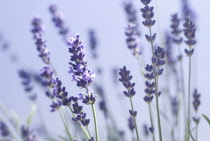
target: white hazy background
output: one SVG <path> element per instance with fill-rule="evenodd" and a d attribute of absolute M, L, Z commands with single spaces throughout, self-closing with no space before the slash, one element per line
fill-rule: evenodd
<path fill-rule="evenodd" d="M 138 112 L 137 122 L 140 130 L 142 130 L 142 124 L 145 123 L 149 124 L 149 116 L 147 104 L 143 101 L 145 84 L 142 81 L 142 77 L 139 72 L 139 68 L 138 63 L 127 48 L 125 41 L 124 28 L 128 22 L 122 6 L 122 1 L 118 0 L 90 0 L 86 1 L 78 0 L 59 0 L 55 1 L 49 0 L 38 0 L 34 1 L 30 0 L 20 0 L 16 1 L 8 0 L 6 1 L 0 0 L 0 31 L 4 39 L 8 40 L 10 44 L 10 50 L 7 52 L 0 52 L 0 102 L 5 106 L 8 111 L 15 111 L 20 118 L 22 123 L 24 123 L 30 111 L 32 104 L 28 99 L 21 84 L 21 81 L 18 76 L 17 71 L 22 68 L 29 68 L 39 72 L 44 65 L 38 55 L 31 31 L 31 21 L 34 16 L 39 16 L 43 19 L 43 23 L 46 28 L 45 35 L 47 46 L 51 52 L 51 60 L 57 71 L 58 75 L 63 82 L 70 94 L 75 96 L 83 90 L 76 87 L 68 71 L 70 54 L 68 53 L 68 49 L 51 20 L 51 16 L 48 10 L 49 4 L 57 4 L 60 11 L 63 13 L 66 26 L 70 27 L 70 35 L 74 37 L 76 33 L 80 33 L 82 39 L 87 51 L 87 59 L 91 69 L 96 69 L 94 60 L 90 56 L 88 36 L 88 29 L 93 28 L 96 32 L 96 36 L 98 40 L 98 47 L 99 61 L 97 62 L 103 69 L 104 78 L 100 81 L 104 86 L 109 108 L 118 122 L 118 126 L 122 129 L 127 131 L 127 140 L 131 140 L 128 135 L 130 132 L 127 128 L 128 109 L 130 106 L 128 99 L 124 97 L 122 93 L 123 88 L 120 83 L 118 89 L 113 86 L 111 69 L 115 66 L 118 67 L 125 65 L 130 69 L 133 76 L 132 82 L 136 82 L 136 88 L 137 93 L 134 98 L 134 105 Z M 190 3 L 197 15 L 197 19 L 196 23 L 198 28 L 196 34 L 198 42 L 195 48 L 195 54 L 193 55 L 192 84 L 192 89 L 196 87 L 201 94 L 201 105 L 199 108 L 199 116 L 203 113 L 210 117 L 209 103 L 210 81 L 210 75 L 209 48 L 210 30 L 208 13 L 210 13 L 209 0 L 191 0 Z M 155 19 L 158 21 L 152 30 L 157 33 L 156 45 L 161 45 L 160 38 L 167 29 L 169 31 L 171 15 L 181 10 L 181 5 L 179 0 L 155 0 L 150 4 L 155 7 Z M 58 113 L 51 113 L 49 105 L 51 104 L 50 100 L 46 97 L 43 91 L 38 88 L 38 102 L 49 130 L 55 135 L 60 134 L 64 134 L 64 129 Z M 210 137 L 210 128 L 205 120 L 201 118 L 198 137 L 199 141 L 208 141 Z M 146 58 L 150 57 L 150 47 L 144 38 L 144 34 L 148 34 L 148 30 L 141 25 L 140 27 L 142 35 L 140 42 L 144 45 L 145 53 L 149 54 Z M 97 113 L 99 125 L 99 131 L 101 139 L 105 137 L 103 113 L 97 109 Z M 139 23 L 143 21 L 139 9 L 144 6 L 137 0 L 134 3 L 137 10 L 137 14 L 139 18 Z M 161 111 L 169 111 L 171 107 L 165 107 L 169 102 L 165 100 L 161 100 Z M 165 127 L 164 134 L 170 134 L 167 130 L 170 126 L 162 118 L 162 125 Z M 187 76 L 188 58 L 184 55 L 184 60 L 185 76 Z M 16 64 L 12 63 L 10 57 L 14 53 L 18 59 Z M 160 79 L 162 85 L 166 84 L 166 79 L 162 75 Z M 39 120 L 36 116 L 33 127 L 39 124 Z M 86 108 L 89 117 L 92 119 L 92 113 Z M 92 130 L 93 132 L 93 121 L 91 121 Z M 165 135 L 164 140 L 170 139 Z M 183 43 L 183 50 L 187 47 Z M 155 111 L 153 116 L 157 117 Z M 150 59 L 145 62 L 149 63 Z"/>

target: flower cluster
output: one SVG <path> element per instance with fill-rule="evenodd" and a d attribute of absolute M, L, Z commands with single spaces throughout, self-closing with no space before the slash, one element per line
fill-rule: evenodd
<path fill-rule="evenodd" d="M 43 84 L 44 86 L 52 88 L 54 85 L 53 71 L 51 67 L 50 66 L 46 66 L 41 69 L 41 74 L 40 75 L 43 79 Z"/>
<path fill-rule="evenodd" d="M 65 37 L 63 38 L 65 39 L 69 31 L 69 29 L 65 26 L 63 18 L 63 16 L 58 9 L 57 5 L 53 5 L 55 4 L 51 5 L 50 4 L 49 10 L 52 15 L 52 20 L 57 28 L 59 29 L 59 34 L 60 34 Z"/>
<path fill-rule="evenodd" d="M 96 100 L 96 96 L 93 95 L 93 91 L 92 90 L 88 90 L 87 93 L 80 93 L 79 96 L 79 100 L 82 100 L 83 103 L 87 105 L 92 104 L 94 104 Z"/>
<path fill-rule="evenodd" d="M 196 114 L 197 115 L 193 117 L 193 121 L 198 125 L 200 120 L 201 119 L 197 116 L 198 108 L 200 104 L 200 93 L 199 95 L 197 89 L 195 89 L 193 95 L 194 100 L 193 101 L 193 106 Z"/>
<path fill-rule="evenodd" d="M 177 97 L 171 97 L 171 102 L 172 114 L 176 117 L 178 114 L 179 107 Z"/>
<path fill-rule="evenodd" d="M 131 131 L 132 133 L 135 128 L 134 119 L 131 117 L 129 117 L 128 120 L 128 126 Z"/>
<path fill-rule="evenodd" d="M 71 102 L 71 98 L 69 97 L 68 96 L 68 92 L 67 92 L 65 87 L 61 85 L 63 84 L 62 83 L 57 76 L 57 78 L 54 78 L 53 71 L 51 67 L 47 66 L 45 67 L 43 67 L 41 74 L 42 77 L 44 78 L 43 83 L 45 86 L 52 89 L 52 91 L 48 90 L 47 92 L 46 90 L 46 94 L 49 98 L 53 99 L 55 97 L 59 98 L 56 100 L 58 101 L 53 101 L 52 105 L 50 105 L 52 109 L 51 111 L 55 111 L 57 109 L 62 105 L 67 106 L 69 106 Z"/>
<path fill-rule="evenodd" d="M 156 66 L 155 72 L 156 70 L 155 74 L 158 76 L 161 75 L 164 69 L 160 67 L 163 66 L 165 63 L 164 59 L 165 55 L 165 51 L 164 48 L 162 48 L 158 46 L 155 50 L 154 55 L 152 58 L 153 67 L 154 66 Z"/>
<path fill-rule="evenodd" d="M 83 112 L 83 107 L 78 104 L 78 98 L 76 97 L 71 97 L 71 98 L 74 103 L 72 104 L 73 110 L 73 112 L 76 116 L 72 118 L 72 120 L 78 123 L 79 122 L 83 123 L 82 124 L 82 125 L 87 126 L 89 125 L 90 121 L 91 120 L 86 118 L 86 113 Z"/>
<path fill-rule="evenodd" d="M 149 65 L 147 64 L 145 68 L 145 70 L 148 72 L 145 74 L 145 78 L 148 80 L 145 82 L 145 84 L 147 88 L 145 89 L 145 93 L 147 94 L 144 98 L 145 102 L 149 103 L 151 102 L 153 98 L 152 94 L 156 93 L 155 92 L 155 87 L 154 78 L 154 74 L 153 69 L 154 71 L 153 65 Z"/>
<path fill-rule="evenodd" d="M 33 133 L 29 128 L 29 127 L 23 125 L 22 127 L 21 125 L 21 133 L 23 140 L 24 141 L 38 141 L 36 137 Z"/>
<path fill-rule="evenodd" d="M 130 71 L 126 69 L 125 65 L 124 67 L 119 69 L 119 73 L 120 77 L 119 81 L 121 81 L 124 86 L 127 90 L 128 91 L 123 91 L 123 92 L 125 96 L 130 98 L 130 101 L 132 101 L 131 98 L 135 95 L 136 91 L 134 89 L 135 83 L 131 83 L 132 75 L 130 75 Z M 131 115 L 134 119 L 137 115 L 137 110 L 136 112 L 133 108 L 132 102 L 131 104 L 132 110 L 129 109 L 130 116 Z"/>
<path fill-rule="evenodd" d="M 34 36 L 35 41 L 36 40 L 35 44 L 36 42 L 37 49 L 40 54 L 39 53 L 39 58 L 40 56 L 45 64 L 50 64 L 50 60 L 49 56 L 50 52 L 48 50 L 46 46 L 46 42 L 43 38 L 42 35 L 43 37 L 43 33 L 42 20 L 40 18 L 36 17 L 32 20 L 32 26 L 33 26 L 32 30 L 31 30 Z"/>
<path fill-rule="evenodd" d="M 76 38 L 69 38 L 68 43 L 70 47 L 69 46 L 69 51 L 72 55 L 70 59 L 71 62 L 69 63 L 70 65 L 69 69 L 70 67 L 69 73 L 73 74 L 72 75 L 73 81 L 75 81 L 77 82 L 77 86 L 80 87 L 84 88 L 88 86 L 93 82 L 93 77 L 94 79 L 95 75 L 87 66 L 87 62 L 83 59 L 85 59 L 85 55 L 84 52 L 85 50 L 81 40 L 79 39 L 79 35 L 76 35 Z"/>
<path fill-rule="evenodd" d="M 141 1 L 145 6 L 145 7 L 140 9 L 141 13 L 142 11 L 142 17 L 146 20 L 143 21 L 143 25 L 149 28 L 150 28 L 155 24 L 155 20 L 152 20 L 152 19 L 154 16 L 154 12 L 153 11 L 154 7 L 151 7 L 147 5 L 152 1 L 150 0 L 141 0 Z"/>
<path fill-rule="evenodd" d="M 28 92 L 32 91 L 33 90 L 33 86 L 31 86 L 31 77 L 29 73 L 24 70 L 19 70 L 18 72 L 19 76 L 22 80 L 22 83 L 25 88 L 25 91 Z"/>
<path fill-rule="evenodd" d="M 131 83 L 132 75 L 130 75 L 130 71 L 126 69 L 125 65 L 124 67 L 119 69 L 119 73 L 120 77 L 119 81 L 121 81 L 124 86 L 127 90 L 128 91 L 124 91 L 122 92 L 126 95 L 125 96 L 130 98 L 134 96 L 136 92 L 135 91 L 134 89 L 135 83 Z"/>
<path fill-rule="evenodd" d="M 179 45 L 180 44 L 181 44 L 183 40 L 181 36 L 180 38 L 179 36 L 182 31 L 179 27 L 180 23 L 180 19 L 179 19 L 177 14 L 173 14 L 175 15 L 172 15 L 172 20 L 171 18 L 172 25 L 171 23 L 172 32 L 171 32 L 173 35 L 173 41 L 174 43 Z"/>
<path fill-rule="evenodd" d="M 200 94 L 198 94 L 197 89 L 195 89 L 193 95 L 194 100 L 193 101 L 194 110 L 197 112 L 198 110 L 198 108 L 200 104 Z"/>
<path fill-rule="evenodd" d="M 185 49 L 185 53 L 189 56 L 193 56 L 192 55 L 194 51 L 194 49 L 192 49 L 192 46 L 196 44 L 196 41 L 194 40 L 195 36 L 195 30 L 196 32 L 195 26 L 192 21 L 188 18 L 185 18 L 185 22 L 183 26 L 184 26 L 185 30 L 184 28 L 184 34 L 187 39 L 185 42 L 188 46 L 189 47 L 189 51 L 188 49 Z"/>
<path fill-rule="evenodd" d="M 143 127 L 143 132 L 145 137 L 148 137 L 149 135 L 149 130 L 147 124 L 144 124 Z"/>
<path fill-rule="evenodd" d="M 139 44 L 139 37 L 136 33 L 135 28 L 136 30 L 136 25 L 131 23 L 129 23 L 127 28 L 125 28 L 125 34 L 127 37 L 126 42 L 129 49 L 132 50 L 133 54 L 136 58 L 139 58 L 140 54 L 141 54 Z"/>
<path fill-rule="evenodd" d="M 173 51 L 174 52 L 172 45 L 172 40 L 174 39 L 170 36 L 172 35 L 168 35 L 170 34 L 166 32 L 165 35 L 165 47 L 166 51 L 167 63 L 172 70 L 175 71 L 176 67 L 175 69 L 174 64 L 175 64 L 177 60 L 175 59 L 173 55 L 174 55 Z"/>
<path fill-rule="evenodd" d="M 30 74 L 24 70 L 19 70 L 18 72 L 19 76 L 22 80 L 22 83 L 24 87 L 26 92 L 32 92 L 33 88 L 32 84 L 31 83 L 32 79 Z M 36 94 L 32 94 L 30 93 L 31 95 L 28 97 L 32 100 L 36 100 L 37 95 Z"/>
<path fill-rule="evenodd" d="M 0 121 L 0 133 L 2 137 L 8 137 L 10 134 L 10 132 L 7 125 L 4 123 L 6 122 Z"/>
<path fill-rule="evenodd" d="M 124 9 L 126 13 L 128 22 L 134 24 L 135 25 L 134 29 L 133 29 L 136 35 L 140 36 L 140 32 L 138 28 L 138 21 L 136 13 L 136 10 L 132 2 L 128 1 L 130 2 L 125 2 L 123 3 Z"/>
<path fill-rule="evenodd" d="M 91 47 L 92 52 L 92 56 L 93 58 L 97 58 L 98 56 L 96 48 L 97 50 L 97 41 L 95 33 L 96 32 L 92 29 L 90 29 L 88 33 L 89 33 L 90 49 Z"/>

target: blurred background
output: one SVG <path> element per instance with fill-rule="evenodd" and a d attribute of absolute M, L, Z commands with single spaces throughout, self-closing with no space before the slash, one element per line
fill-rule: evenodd
<path fill-rule="evenodd" d="M 118 121 L 118 127 L 126 132 L 126 138 L 131 141 L 127 120 L 129 115 L 128 110 L 130 106 L 129 100 L 121 93 L 124 89 L 121 84 L 114 83 L 113 68 L 119 68 L 125 65 L 130 70 L 133 77 L 132 82 L 136 83 L 135 88 L 137 92 L 134 99 L 134 105 L 138 112 L 137 120 L 140 131 L 144 122 L 149 124 L 149 114 L 147 105 L 142 98 L 146 95 L 144 91 L 145 86 L 142 75 L 140 74 L 138 62 L 126 45 L 124 29 L 128 23 L 122 0 L 91 0 L 85 1 L 79 0 L 75 1 L 71 0 L 43 0 L 30 1 L 22 0 L 15 1 L 7 0 L 8 1 L 0 0 L 0 23 L 1 47 L 4 42 L 8 43 L 8 49 L 1 48 L 0 57 L 0 91 L 0 101 L 8 111 L 14 111 L 19 117 L 24 124 L 33 104 L 28 98 L 24 90 L 17 72 L 21 69 L 33 70 L 35 72 L 39 73 L 41 68 L 44 66 L 38 55 L 31 30 L 32 28 L 31 21 L 34 16 L 38 16 L 42 18 L 45 29 L 44 37 L 46 40 L 47 47 L 51 53 L 50 55 L 52 64 L 56 70 L 57 74 L 67 88 L 69 95 L 77 96 L 77 94 L 84 91 L 76 86 L 75 82 L 71 82 L 72 78 L 68 71 L 70 55 L 68 48 L 64 40 L 59 34 L 52 21 L 52 17 L 48 9 L 51 4 L 56 4 L 59 10 L 62 14 L 66 25 L 69 29 L 68 37 L 75 36 L 78 32 L 86 49 L 86 59 L 90 68 L 96 73 L 96 78 L 95 83 L 99 82 L 103 86 L 107 101 L 107 105 L 115 120 Z M 196 16 L 195 21 L 197 30 L 196 35 L 197 43 L 195 47 L 195 54 L 193 55 L 192 84 L 192 90 L 196 87 L 201 94 L 201 105 L 199 109 L 199 115 L 204 114 L 210 117 L 209 102 L 210 66 L 209 61 L 209 43 L 210 31 L 208 14 L 210 13 L 209 4 L 209 0 L 189 0 L 188 3 Z M 179 17 L 183 18 L 182 5 L 181 1 L 175 0 L 153 0 L 151 6 L 155 6 L 155 20 L 157 21 L 153 29 L 157 34 L 155 44 L 159 46 L 163 45 L 165 32 L 171 32 L 170 26 L 171 24 L 171 15 L 175 13 L 179 13 Z M 51 102 L 45 95 L 44 91 L 39 87 L 35 87 L 38 98 L 38 104 L 40 108 L 48 129 L 53 135 L 64 134 L 64 129 L 57 112 L 52 113 L 49 106 Z M 139 27 L 141 34 L 140 43 L 143 47 L 145 64 L 150 63 L 151 52 L 150 47 L 144 36 L 149 31 L 141 24 L 143 20 L 139 9 L 143 7 L 141 1 L 135 0 L 133 2 L 138 17 Z M 201 118 L 198 140 L 203 141 L 207 141 L 210 137 L 209 133 L 210 129 L 204 118 Z M 98 59 L 93 59 L 89 45 L 89 30 L 94 29 L 97 42 L 97 49 Z M 103 129 L 105 122 L 104 116 L 98 107 L 97 102 L 97 113 L 99 125 L 99 131 L 101 138 L 105 137 L 106 133 Z M 161 99 L 160 107 L 162 111 L 170 113 L 170 106 L 165 106 L 171 103 L 165 98 Z M 188 59 L 185 54 L 183 55 L 185 80 L 187 80 Z M 162 118 L 162 123 L 164 127 L 163 133 L 167 135 L 163 138 L 167 139 L 168 128 L 171 126 Z M 159 78 L 162 88 L 166 85 L 168 78 L 164 75 Z M 36 129 L 40 123 L 39 118 L 36 115 L 31 126 Z M 89 107 L 85 105 L 85 110 L 89 111 L 87 116 L 92 118 L 92 114 Z M 103 75 L 98 74 L 97 69 L 100 65 Z M 171 87 L 171 94 L 176 96 L 176 91 Z M 188 46 L 182 44 L 182 52 Z M 153 111 L 155 111 L 155 104 L 153 105 Z M 93 131 L 92 121 L 91 123 L 91 130 Z M 184 88 L 187 89 L 187 81 Z M 169 83 L 173 86 L 174 82 Z"/>

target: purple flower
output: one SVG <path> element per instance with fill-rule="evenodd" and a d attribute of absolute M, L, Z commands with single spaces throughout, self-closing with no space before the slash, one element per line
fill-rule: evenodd
<path fill-rule="evenodd" d="M 188 45 L 189 49 L 185 49 L 185 53 L 189 56 L 193 56 L 192 55 L 194 51 L 194 49 L 192 49 L 192 46 L 196 44 L 196 41 L 194 40 L 195 36 L 195 30 L 196 32 L 195 26 L 192 21 L 188 18 L 185 18 L 185 22 L 183 26 L 184 26 L 185 30 L 184 28 L 184 34 L 187 39 L 186 41 L 185 39 L 185 43 Z"/>
<path fill-rule="evenodd" d="M 175 117 L 178 115 L 179 108 L 178 101 L 176 97 L 172 97 L 171 99 L 171 103 L 172 113 Z"/>
<path fill-rule="evenodd" d="M 73 117 L 72 120 L 78 123 L 79 122 L 84 126 L 88 126 L 90 122 L 90 121 L 91 120 L 86 118 L 86 113 L 83 112 L 83 107 L 79 105 L 78 100 L 78 99 L 79 98 L 75 97 L 72 96 L 71 98 L 73 102 L 72 106 L 73 108 L 73 112 L 76 116 L 77 117 Z"/>
<path fill-rule="evenodd" d="M 63 16 L 58 9 L 57 5 L 53 4 L 51 6 L 50 4 L 49 10 L 52 15 L 52 20 L 57 28 L 58 28 L 59 32 L 59 34 L 61 34 L 64 38 L 66 41 L 66 37 L 69 31 L 69 30 L 65 25 L 64 21 Z"/>
<path fill-rule="evenodd" d="M 198 110 L 198 108 L 200 104 L 200 95 L 197 91 L 197 89 L 195 89 L 193 95 L 194 100 L 193 101 L 193 106 L 195 111 L 197 112 Z"/>
<path fill-rule="evenodd" d="M 4 123 L 6 122 L 0 121 L 0 133 L 2 137 L 7 137 L 11 134 L 10 133 L 8 126 Z"/>
<path fill-rule="evenodd" d="M 137 14 L 137 12 L 132 2 L 130 1 L 125 2 L 123 4 L 124 8 L 127 18 L 128 23 L 131 23 L 135 25 L 134 29 L 133 29 L 136 35 L 139 36 L 140 36 L 140 32 L 138 28 L 139 27 L 138 24 L 138 20 L 136 12 Z"/>
<path fill-rule="evenodd" d="M 69 38 L 68 43 L 70 47 L 69 46 L 69 51 L 72 55 L 70 59 L 71 62 L 68 64 L 70 64 L 70 68 L 69 73 L 73 74 L 72 75 L 73 80 L 77 82 L 77 86 L 80 87 L 84 88 L 88 86 L 93 82 L 93 77 L 94 79 L 95 75 L 87 66 L 87 62 L 85 60 L 85 56 L 84 52 L 85 50 L 81 40 L 79 40 L 79 35 L 77 35 L 76 38 Z"/>
<path fill-rule="evenodd" d="M 129 117 L 128 122 L 128 126 L 131 131 L 132 133 L 135 128 L 134 121 L 133 117 Z"/>
<path fill-rule="evenodd" d="M 170 68 L 170 70 L 171 68 L 173 72 L 176 72 L 176 68 L 174 67 L 174 63 L 175 64 L 177 60 L 175 59 L 174 58 L 173 53 L 174 55 L 174 51 L 172 45 L 172 39 L 171 35 L 168 35 L 170 34 L 166 32 L 165 35 L 165 46 L 166 52 L 167 62 Z"/>
<path fill-rule="evenodd" d="M 103 112 L 106 119 L 108 116 L 108 110 L 106 104 L 107 103 L 103 100 L 102 99 L 99 103 L 99 107 Z"/>
<path fill-rule="evenodd" d="M 124 67 L 119 69 L 119 73 L 120 77 L 119 81 L 121 81 L 124 86 L 127 90 L 128 91 L 124 91 L 122 92 L 126 95 L 124 96 L 130 97 L 130 98 L 134 96 L 136 92 L 135 91 L 134 89 L 135 83 L 131 83 L 132 75 L 130 75 L 130 71 L 126 69 L 125 65 Z"/>
<path fill-rule="evenodd" d="M 31 83 L 32 79 L 31 76 L 32 75 L 24 70 L 19 70 L 18 73 L 19 73 L 19 77 L 22 79 L 22 83 L 24 87 L 26 92 L 30 94 L 29 98 L 31 99 L 29 100 L 36 100 L 37 95 L 33 93 L 32 95 L 33 87 Z"/>
<path fill-rule="evenodd" d="M 172 15 L 172 20 L 171 18 L 172 25 L 171 23 L 172 32 L 171 33 L 173 34 L 173 38 L 172 41 L 177 44 L 179 45 L 179 43 L 180 45 L 183 40 L 181 36 L 180 38 L 179 35 L 182 31 L 179 27 L 180 23 L 180 19 L 179 19 L 177 14 L 173 14 L 175 15 Z"/>
<path fill-rule="evenodd" d="M 144 5 L 148 5 L 152 0 L 141 0 L 141 1 Z"/>
<path fill-rule="evenodd" d="M 143 132 L 145 137 L 148 137 L 149 135 L 149 130 L 147 125 L 145 123 L 143 126 Z"/>
<path fill-rule="evenodd" d="M 147 73 L 144 75 L 147 80 L 146 80 L 145 84 L 147 88 L 145 89 L 145 93 L 148 94 L 144 97 L 144 101 L 148 103 L 152 102 L 153 98 L 152 94 L 156 93 L 155 92 L 155 87 L 154 78 L 153 65 L 149 65 L 147 64 L 145 68 L 145 69 Z"/>
<path fill-rule="evenodd" d="M 53 77 L 53 71 L 51 67 L 49 66 L 45 66 L 45 68 L 44 66 L 42 70 L 41 68 L 41 74 L 40 74 L 43 79 L 43 85 L 47 87 L 53 87 L 55 84 L 55 79 Z"/>
<path fill-rule="evenodd" d="M 50 64 L 50 60 L 49 56 L 50 52 L 48 50 L 46 46 L 46 42 L 43 38 L 42 35 L 43 37 L 43 33 L 42 20 L 40 18 L 36 17 L 32 20 L 32 26 L 33 26 L 32 30 L 31 30 L 34 36 L 34 38 L 36 42 L 35 43 L 37 47 L 38 52 L 40 53 L 39 56 L 39 58 L 40 56 L 45 64 Z"/>
<path fill-rule="evenodd" d="M 33 133 L 29 128 L 29 127 L 22 125 L 21 128 L 21 133 L 23 140 L 24 141 L 38 141 L 36 137 Z"/>
<path fill-rule="evenodd" d="M 154 66 L 155 64 L 156 68 L 156 75 L 158 76 L 162 74 L 163 70 L 161 67 L 162 66 L 165 64 L 164 57 L 165 59 L 165 52 L 164 48 L 158 47 L 155 49 L 154 56 L 152 58 L 152 62 Z"/>
<path fill-rule="evenodd" d="M 140 54 L 141 54 L 139 45 L 138 41 L 139 43 L 139 37 L 136 33 L 135 28 L 136 30 L 136 25 L 131 23 L 130 24 L 129 22 L 128 27 L 125 28 L 125 34 L 127 37 L 126 41 L 127 43 L 128 48 L 131 50 L 132 50 L 133 55 L 137 58 L 139 58 Z"/>
<path fill-rule="evenodd" d="M 50 106 L 52 108 L 51 111 L 52 112 L 57 111 L 55 110 L 59 109 L 62 104 L 63 103 L 59 100 L 58 99 L 55 103 L 54 100 Z"/>
<path fill-rule="evenodd" d="M 149 4 L 151 0 L 141 0 L 141 1 L 145 6 L 145 7 L 140 9 L 141 13 L 142 11 L 142 16 L 145 20 L 142 22 L 144 26 L 149 27 L 147 28 L 151 28 L 155 23 L 155 20 L 152 20 L 152 19 L 154 16 L 154 12 L 153 11 L 154 7 L 149 7 L 148 4 Z"/>
<path fill-rule="evenodd" d="M 92 52 L 92 56 L 93 58 L 97 58 L 98 57 L 97 50 L 97 43 L 98 45 L 96 37 L 95 32 L 93 29 L 90 29 L 88 33 L 89 35 L 89 39 L 90 47 Z"/>

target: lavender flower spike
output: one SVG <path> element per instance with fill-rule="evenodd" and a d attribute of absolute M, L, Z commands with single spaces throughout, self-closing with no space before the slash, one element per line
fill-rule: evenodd
<path fill-rule="evenodd" d="M 34 36 L 34 38 L 36 42 L 35 43 L 37 47 L 38 52 L 40 53 L 39 56 L 39 58 L 40 56 L 45 64 L 50 64 L 50 60 L 49 56 L 50 52 L 48 50 L 46 46 L 46 42 L 43 38 L 42 35 L 43 37 L 43 33 L 42 20 L 40 18 L 36 17 L 32 20 L 32 26 L 33 26 L 32 30 L 31 30 Z"/>
<path fill-rule="evenodd" d="M 10 132 L 7 125 L 2 121 L 0 121 L 0 135 L 3 137 L 8 137 L 10 134 Z"/>
<path fill-rule="evenodd" d="M 63 16 L 58 9 L 57 5 L 53 4 L 49 6 L 49 10 L 52 15 L 52 20 L 57 28 L 59 29 L 59 34 L 61 34 L 64 38 L 66 41 L 66 37 L 69 31 L 69 29 L 65 26 Z"/>
<path fill-rule="evenodd" d="M 68 43 L 70 47 L 69 48 L 69 52 L 72 54 L 70 60 L 70 67 L 69 73 L 72 74 L 72 80 L 77 82 L 77 86 L 83 88 L 87 87 L 88 86 L 93 82 L 93 77 L 94 79 L 95 75 L 87 66 L 87 61 L 85 61 L 85 50 L 81 40 L 79 38 L 80 36 L 78 35 L 77 34 L 75 38 L 72 37 L 68 39 Z"/>
<path fill-rule="evenodd" d="M 189 47 L 189 51 L 188 49 L 185 49 L 185 53 L 189 56 L 193 56 L 192 55 L 194 51 L 194 49 L 192 49 L 192 46 L 196 44 L 196 41 L 194 40 L 195 36 L 195 30 L 196 32 L 195 26 L 192 21 L 188 18 L 186 18 L 185 21 L 184 25 L 183 25 L 185 29 L 184 30 L 184 34 L 187 39 L 185 42 L 188 46 Z"/>
<path fill-rule="evenodd" d="M 135 28 L 136 30 L 136 25 L 132 23 L 130 23 L 129 22 L 128 27 L 125 28 L 125 34 L 127 37 L 126 41 L 127 43 L 128 48 L 131 50 L 132 50 L 133 55 L 137 58 L 139 58 L 140 54 L 141 54 L 140 50 L 139 41 L 139 37 L 136 33 Z"/>
<path fill-rule="evenodd" d="M 132 98 L 135 94 L 136 93 L 134 89 L 135 83 L 131 83 L 132 75 L 130 75 L 130 71 L 126 69 L 125 65 L 124 67 L 119 69 L 119 73 L 120 77 L 119 81 L 121 81 L 124 86 L 127 90 L 128 91 L 123 91 L 123 92 L 127 98 L 128 97 L 130 99 L 131 107 L 131 111 L 129 108 L 129 112 L 132 118 L 133 118 L 135 130 L 136 132 L 137 141 L 141 141 L 140 140 L 138 132 L 137 123 L 136 121 L 137 111 L 134 110 L 134 108 Z M 130 126 L 131 121 L 129 124 Z"/>

